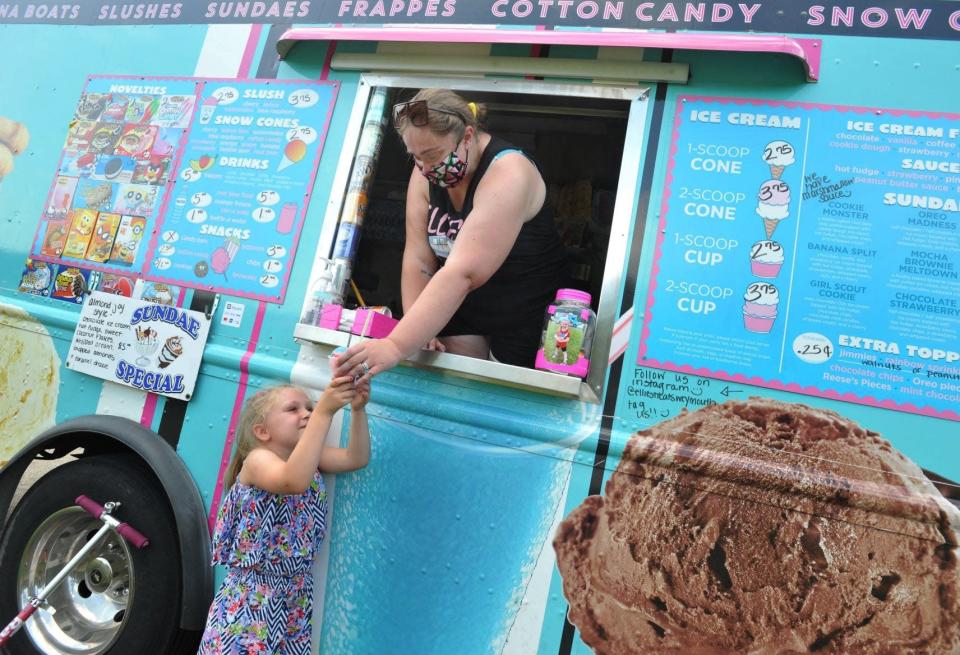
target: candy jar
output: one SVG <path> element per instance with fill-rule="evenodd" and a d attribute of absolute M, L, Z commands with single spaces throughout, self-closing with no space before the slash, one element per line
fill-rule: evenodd
<path fill-rule="evenodd" d="M 541 344 L 536 356 L 535 368 L 542 370 L 548 370 L 582 378 L 586 378 L 589 368 L 589 360 L 595 328 L 596 316 L 590 307 L 591 297 L 589 293 L 574 289 L 558 289 L 554 302 L 547 308 L 541 340 Z"/>

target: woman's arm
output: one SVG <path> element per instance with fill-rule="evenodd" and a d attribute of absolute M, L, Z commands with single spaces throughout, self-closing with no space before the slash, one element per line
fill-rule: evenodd
<path fill-rule="evenodd" d="M 475 192 L 473 207 L 445 264 L 431 279 L 389 337 L 351 346 L 339 360 L 338 375 L 361 371 L 360 364 L 366 362 L 372 375 L 393 367 L 402 359 L 412 354 L 444 327 L 459 307 L 468 292 L 485 283 L 500 267 L 512 248 L 524 223 L 535 215 L 544 202 L 545 185 L 535 166 L 520 153 L 506 155 L 488 170 Z"/>
<path fill-rule="evenodd" d="M 402 305 L 404 312 L 408 311 L 420 295 L 438 268 L 438 261 L 427 240 L 427 226 L 429 206 L 428 182 L 415 168 L 411 174 L 406 197 L 406 236 L 402 266 L 401 283 Z"/>
<path fill-rule="evenodd" d="M 245 459 L 238 478 L 242 483 L 254 486 L 269 492 L 281 494 L 302 494 L 309 486 L 323 456 L 326 436 L 335 413 L 354 397 L 353 378 L 345 376 L 333 380 L 318 401 L 294 449 L 286 460 L 264 447 L 254 448 Z"/>

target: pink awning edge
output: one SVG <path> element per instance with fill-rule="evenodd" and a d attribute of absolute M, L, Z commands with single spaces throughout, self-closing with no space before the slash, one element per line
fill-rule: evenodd
<path fill-rule="evenodd" d="M 778 53 L 795 57 L 801 61 L 807 81 L 814 82 L 819 78 L 821 54 L 821 40 L 773 35 L 749 34 L 719 34 L 688 32 L 553 30 L 541 30 L 456 27 L 435 28 L 330 26 L 294 28 L 286 31 L 279 40 L 277 48 L 282 59 L 299 41 L 374 41 L 457 43 L 507 43 L 541 45 L 570 45 L 768 53 Z"/>

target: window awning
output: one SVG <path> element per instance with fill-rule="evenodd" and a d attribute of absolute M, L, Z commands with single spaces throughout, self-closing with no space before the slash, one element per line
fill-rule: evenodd
<path fill-rule="evenodd" d="M 718 34 L 691 32 L 658 32 L 631 30 L 604 31 L 503 29 L 474 27 L 441 28 L 423 27 L 372 27 L 330 26 L 293 28 L 285 32 L 278 42 L 277 49 L 282 59 L 300 41 L 348 41 L 432 43 L 501 43 L 543 45 L 559 45 L 742 52 L 786 54 L 800 60 L 807 81 L 814 82 L 819 78 L 822 40 L 758 34 Z"/>

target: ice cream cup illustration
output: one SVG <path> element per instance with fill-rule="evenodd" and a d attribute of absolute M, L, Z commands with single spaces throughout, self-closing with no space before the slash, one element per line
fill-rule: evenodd
<path fill-rule="evenodd" d="M 779 293 L 776 286 L 762 282 L 756 282 L 749 285 L 744 295 L 743 318 L 745 327 L 748 331 L 758 333 L 769 333 L 772 329 L 778 313 Z"/>
<path fill-rule="evenodd" d="M 560 523 L 553 542 L 571 620 L 587 645 L 604 654 L 679 653 L 720 655 L 810 653 L 874 655 L 960 652 L 960 570 L 956 564 L 960 511 L 945 499 L 917 466 L 881 436 L 832 411 L 754 397 L 688 412 L 632 435 L 602 495 L 589 496 Z"/>
<path fill-rule="evenodd" d="M 758 193 L 758 204 L 756 211 L 763 221 L 767 239 L 771 240 L 774 232 L 777 228 L 780 221 L 786 218 L 789 214 L 790 190 L 787 183 L 774 179 L 766 181 L 762 184 Z"/>
<path fill-rule="evenodd" d="M 135 349 L 139 356 L 136 360 L 137 365 L 142 367 L 147 366 L 150 362 L 150 356 L 156 351 L 159 346 L 159 339 L 157 331 L 149 327 L 144 328 L 140 326 L 135 326 L 135 332 L 136 340 Z"/>
<path fill-rule="evenodd" d="M 172 336 L 167 338 L 161 351 L 159 357 L 159 368 L 164 369 L 174 362 L 183 352 L 182 342 L 180 336 Z"/>
<path fill-rule="evenodd" d="M 779 273 L 784 262 L 784 250 L 780 243 L 773 241 L 758 241 L 752 245 L 750 259 L 751 273 L 757 277 L 766 278 L 775 278 Z"/>
<path fill-rule="evenodd" d="M 763 160 L 769 164 L 771 177 L 776 180 L 780 179 L 784 171 L 785 167 L 795 163 L 795 151 L 790 143 L 778 139 L 767 144 L 763 152 Z"/>
<path fill-rule="evenodd" d="M 200 117 L 200 124 L 204 125 L 208 124 L 211 120 L 219 103 L 218 99 L 214 96 L 210 96 L 205 98 L 201 106 Z"/>

